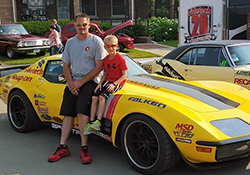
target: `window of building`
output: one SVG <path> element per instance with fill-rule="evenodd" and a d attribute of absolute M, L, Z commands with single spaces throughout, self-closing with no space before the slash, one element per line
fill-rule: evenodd
<path fill-rule="evenodd" d="M 111 0 L 111 16 L 116 17 L 125 17 L 125 10 L 126 4 L 126 0 Z"/>
<path fill-rule="evenodd" d="M 60 0 L 57 0 L 57 5 L 58 15 L 58 19 L 70 19 L 70 0 L 62 0 L 64 1 Z"/>
<path fill-rule="evenodd" d="M 96 4 L 96 0 L 82 0 L 82 12 L 87 14 L 91 17 L 96 17 L 97 15 Z"/>

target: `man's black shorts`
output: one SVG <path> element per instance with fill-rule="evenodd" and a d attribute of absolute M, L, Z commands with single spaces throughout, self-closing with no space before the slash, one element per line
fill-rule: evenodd
<path fill-rule="evenodd" d="M 94 90 L 97 85 L 94 81 L 89 81 L 79 88 L 79 92 L 78 90 L 79 95 L 77 96 L 72 94 L 69 89 L 68 86 L 66 86 L 64 92 L 62 105 L 61 106 L 60 115 L 76 117 L 77 114 L 80 113 L 89 116 L 90 114 L 91 103 L 92 97 Z"/>

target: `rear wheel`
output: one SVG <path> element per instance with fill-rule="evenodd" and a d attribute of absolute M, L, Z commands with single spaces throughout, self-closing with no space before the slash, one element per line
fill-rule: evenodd
<path fill-rule="evenodd" d="M 13 129 L 18 132 L 26 132 L 38 129 L 41 125 L 41 122 L 38 117 L 34 110 L 32 105 L 27 97 L 22 91 L 18 90 L 15 91 L 10 94 L 10 96 L 8 102 L 8 115 L 9 121 Z"/>
<path fill-rule="evenodd" d="M 13 59 L 17 57 L 17 52 L 16 54 L 11 46 L 8 46 L 6 49 L 6 54 L 8 58 Z"/>
<path fill-rule="evenodd" d="M 118 50 L 119 52 L 123 51 L 125 47 L 122 45 L 124 44 L 118 43 L 118 48 L 119 46 Z"/>
<path fill-rule="evenodd" d="M 125 122 L 122 129 L 122 148 L 125 154 L 128 161 L 133 168 L 140 173 L 145 174 L 157 174 L 175 165 L 179 160 L 180 156 L 175 145 L 169 136 L 163 128 L 156 122 L 152 119 L 143 115 L 133 115 L 128 118 Z"/>

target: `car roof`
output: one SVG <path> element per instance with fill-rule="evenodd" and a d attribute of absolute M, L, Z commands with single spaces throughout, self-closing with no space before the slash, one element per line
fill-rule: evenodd
<path fill-rule="evenodd" d="M 221 40 L 219 41 L 207 41 L 195 43 L 187 44 L 180 46 L 173 50 L 163 57 L 165 59 L 173 59 L 175 58 L 181 53 L 188 48 L 192 47 L 196 47 L 215 46 L 222 46 L 237 45 L 246 44 L 250 44 L 250 41 L 246 40 Z"/>

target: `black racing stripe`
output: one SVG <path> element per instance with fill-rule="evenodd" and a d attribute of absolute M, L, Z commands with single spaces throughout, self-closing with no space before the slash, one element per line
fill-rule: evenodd
<path fill-rule="evenodd" d="M 132 81 L 145 83 L 150 85 L 164 88 L 178 92 L 186 95 L 196 99 L 205 103 L 213 107 L 221 110 L 224 109 L 237 108 L 240 104 L 236 102 L 222 96 L 213 92 L 196 86 L 173 80 L 169 79 L 165 79 L 160 77 L 149 75 L 141 75 L 137 76 L 132 76 L 128 78 L 128 79 Z"/>

